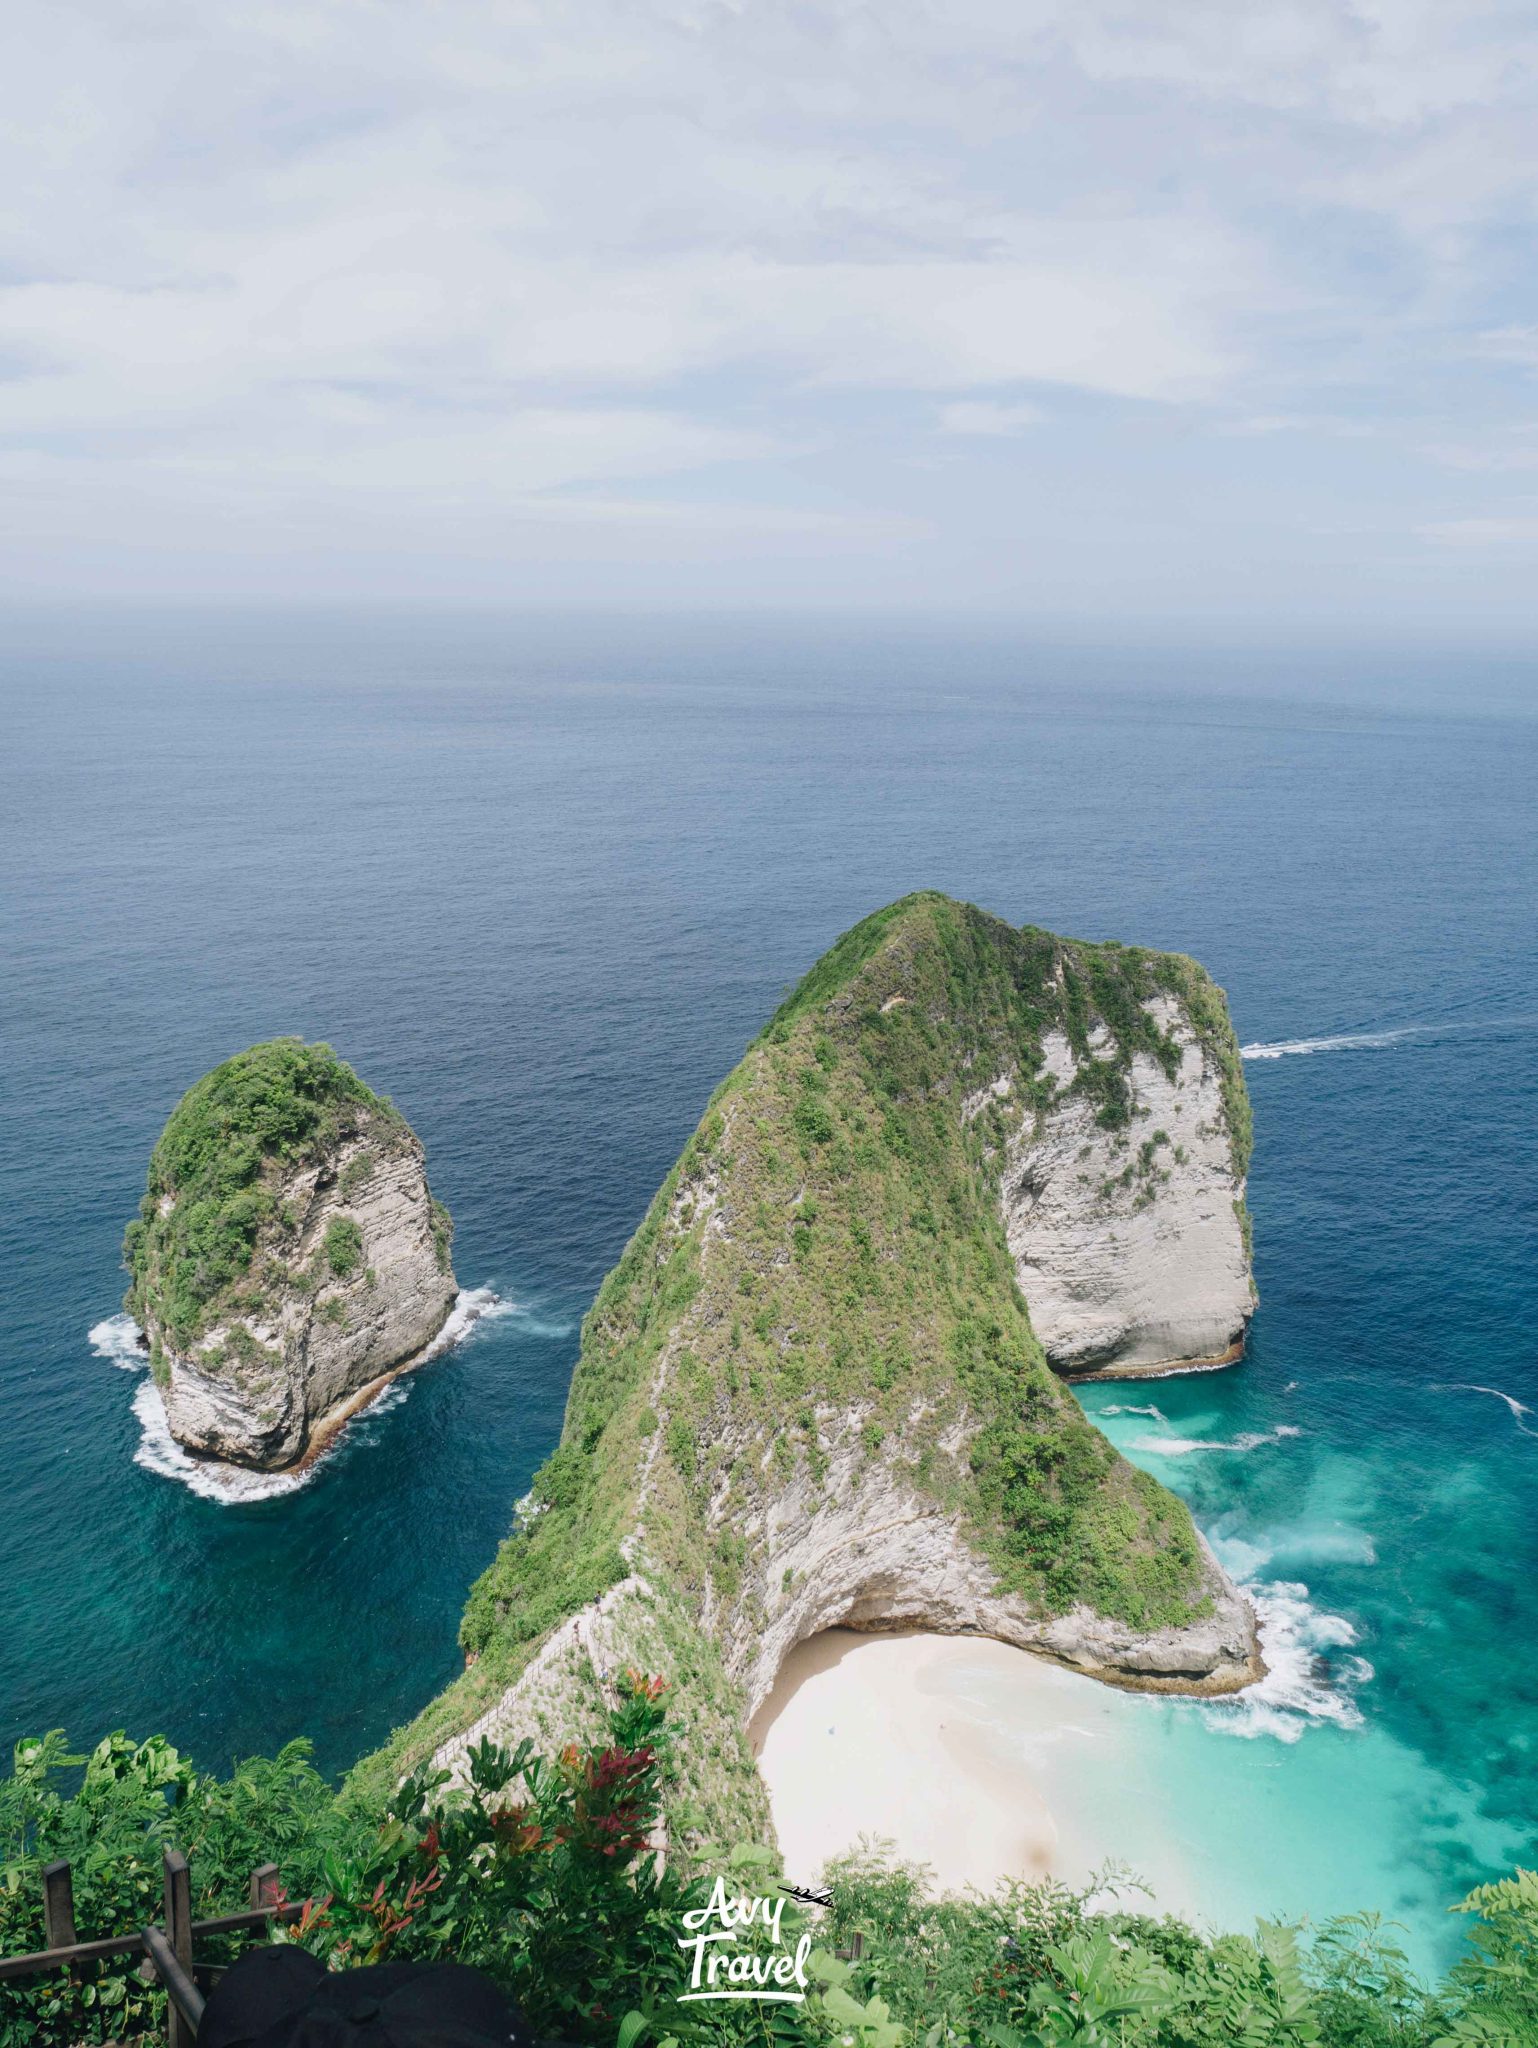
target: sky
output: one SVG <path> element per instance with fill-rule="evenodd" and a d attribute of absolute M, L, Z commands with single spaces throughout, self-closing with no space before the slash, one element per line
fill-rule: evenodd
<path fill-rule="evenodd" d="M 0 597 L 462 601 L 962 611 L 1059 627 L 1531 642 L 1538 542 L 1538 10 L 1474 0 L 804 0 L 195 0 L 12 0 L 0 114 Z"/>

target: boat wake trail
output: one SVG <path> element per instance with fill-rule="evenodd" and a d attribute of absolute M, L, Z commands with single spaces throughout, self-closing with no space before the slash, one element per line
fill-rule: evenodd
<path fill-rule="evenodd" d="M 1375 1032 L 1352 1033 L 1287 1041 L 1250 1043 L 1240 1046 L 1241 1057 L 1249 1062 L 1345 1050 L 1382 1049 L 1407 1040 L 1422 1039 L 1432 1040 L 1466 1035 L 1532 1028 L 1538 1018 L 1524 1016 L 1464 1023 L 1456 1022 L 1401 1027 Z"/>
<path fill-rule="evenodd" d="M 1346 1049 L 1370 1049 L 1386 1047 L 1414 1034 L 1413 1030 L 1407 1029 L 1368 1034 L 1347 1034 L 1329 1037 L 1268 1043 L 1253 1043 L 1240 1047 L 1241 1057 L 1246 1060 L 1266 1060 Z"/>

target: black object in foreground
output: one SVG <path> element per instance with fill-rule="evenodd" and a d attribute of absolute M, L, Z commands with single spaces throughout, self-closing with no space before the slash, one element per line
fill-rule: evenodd
<path fill-rule="evenodd" d="M 230 1968 L 210 1995 L 197 2034 L 197 2048 L 509 2048 L 534 2048 L 534 2039 L 521 2014 L 490 1978 L 467 1966 L 449 1963 L 394 1963 L 329 1973 L 318 1959 L 294 1946 L 276 1945 L 251 1951 Z"/>

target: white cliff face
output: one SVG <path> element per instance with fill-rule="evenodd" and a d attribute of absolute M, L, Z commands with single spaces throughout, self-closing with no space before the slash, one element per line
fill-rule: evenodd
<path fill-rule="evenodd" d="M 1162 995 L 1147 1007 L 1156 1022 L 1182 1049 L 1174 1079 L 1147 1053 L 1134 1055 L 1129 1078 L 1135 1104 L 1131 1124 L 1114 1130 L 1097 1123 L 1094 1099 L 1071 1089 L 1079 1068 L 1065 1035 L 1050 1034 L 1042 1046 L 1056 1090 L 1050 1108 L 1023 1122 L 1008 1146 L 1000 1192 L 1008 1241 L 1036 1333 L 1054 1367 L 1073 1375 L 1097 1372 L 1112 1376 L 1230 1360 L 1237 1355 L 1255 1300 L 1241 1215 L 1245 1181 L 1235 1172 L 1219 1074 L 1174 997 Z"/>
<path fill-rule="evenodd" d="M 800 1473 L 746 1529 L 751 1560 L 745 1598 L 706 1618 L 721 1644 L 726 1670 L 745 1688 L 750 1716 L 767 1697 L 786 1656 L 796 1644 L 832 1626 L 869 1630 L 913 1629 L 986 1635 L 1046 1655 L 1096 1677 L 1188 1692 L 1231 1692 L 1256 1676 L 1256 1639 L 1250 1609 L 1203 1546 L 1204 1586 L 1210 1613 L 1175 1628 L 1143 1633 L 1081 1607 L 1046 1619 L 1020 1595 L 1001 1591 L 993 1568 L 968 1542 L 956 1516 L 907 1484 L 900 1437 L 882 1459 L 863 1456 L 858 1429 L 829 1420 L 835 1431 L 825 1483 L 815 1496 Z M 970 1432 L 963 1426 L 953 1440 L 960 1464 Z"/>
<path fill-rule="evenodd" d="M 536 1640 L 521 1675 L 494 1698 L 467 1683 L 481 1711 L 468 1737 L 433 1734 L 438 1765 L 462 1771 L 468 1739 L 542 1740 L 596 1711 L 617 1668 L 689 1669 L 692 1702 L 705 1669 L 722 1679 L 686 1736 L 692 1787 L 767 1698 L 791 1649 L 830 1627 L 988 1635 L 1117 1685 L 1198 1696 L 1235 1692 L 1263 1675 L 1254 1612 L 1177 1505 L 1090 1436 L 1081 1408 L 1041 1363 L 1032 1334 L 1059 1373 L 1174 1370 L 1235 1356 L 1255 1303 L 1242 1210 L 1248 1116 L 1221 995 L 1193 963 L 1117 954 L 941 916 L 947 949 L 939 966 L 923 909 L 889 926 L 882 947 L 802 1026 L 766 1035 L 725 1089 L 590 1320 L 566 1449 L 584 1445 L 608 1488 L 601 1534 L 630 1575 Z M 1066 1499 L 1097 1566 L 1058 1575 L 1026 1550 L 1034 1491 L 1054 1509 Z M 1031 1462 L 1038 1433 L 1073 1447 L 1077 1494 Z M 997 1200 L 1029 1328 L 1015 1294 L 986 1208 Z M 959 1297 L 977 1302 L 964 1329 L 935 1306 Z M 979 1341 L 998 1345 L 999 1375 L 974 1370 Z M 865 1176 L 859 1210 L 839 1198 L 850 1169 Z M 531 1579 L 508 1574 L 510 1628 Z M 1135 1566 L 1158 1552 L 1169 1577 L 1143 1580 Z M 678 1611 L 683 1634 L 669 1642 L 657 1617 Z M 739 1792 L 757 1777 L 733 1764 Z M 912 1121 L 887 1123 L 893 1100 Z"/>
<path fill-rule="evenodd" d="M 456 1285 L 449 1261 L 447 1219 L 431 1201 L 420 1144 L 403 1128 L 369 1119 L 326 1158 L 286 1168 L 273 1183 L 276 1219 L 263 1226 L 251 1264 L 249 1286 L 235 1291 L 238 1299 L 255 1291 L 262 1305 L 216 1321 L 186 1354 L 177 1354 L 166 1334 L 150 1327 L 170 1375 L 162 1390 L 169 1425 L 175 1438 L 193 1452 L 242 1465 L 274 1470 L 299 1462 L 383 1380 L 415 1362 L 441 1329 L 455 1300 Z"/>
<path fill-rule="evenodd" d="M 818 1412 L 828 1466 L 816 1486 L 802 1467 L 739 1526 L 717 1514 L 710 1525 L 745 1538 L 747 1563 L 742 1584 L 730 1605 L 705 1596 L 697 1618 L 740 1696 L 735 1725 L 739 1733 L 769 1696 L 786 1656 L 797 1644 L 829 1628 L 983 1635 L 1016 1645 L 1113 1684 L 1186 1695 L 1226 1695 L 1254 1681 L 1262 1672 L 1253 1612 L 1201 1539 L 1203 1612 L 1178 1626 L 1143 1632 L 1077 1605 L 1066 1614 L 1044 1618 L 1020 1595 L 999 1590 L 996 1572 L 969 1543 L 954 1514 L 907 1483 L 906 1444 L 899 1434 L 872 1458 L 861 1443 L 860 1414 Z M 652 1567 L 642 1526 L 625 1546 L 638 1570 L 554 1632 L 522 1673 L 466 1731 L 438 1747 L 433 1765 L 463 1776 L 470 1748 L 485 1738 L 512 1747 L 526 1735 L 538 1742 L 552 1730 L 597 1729 L 593 1703 L 622 1668 L 667 1669 L 667 1650 L 655 1641 Z M 971 1431 L 964 1420 L 948 1439 L 957 1466 L 964 1462 Z M 731 1741 L 730 1720 L 711 1730 L 716 1743 Z"/>

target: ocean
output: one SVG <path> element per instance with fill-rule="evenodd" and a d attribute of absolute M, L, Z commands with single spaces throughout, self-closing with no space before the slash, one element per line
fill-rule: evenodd
<path fill-rule="evenodd" d="M 1084 1390 L 1085 1407 L 1129 1454 L 1182 1493 L 1268 1617 L 1272 1680 L 1233 1705 L 1122 1700 L 1127 1767 L 1103 1787 L 1126 1813 L 1127 1854 L 1175 1829 L 1215 1922 L 1365 1909 L 1397 1919 L 1427 1964 L 1457 1939 L 1445 1909 L 1473 1883 L 1538 1852 L 1538 1149 L 1537 722 L 1395 703 L 1391 665 L 1333 704 L 1309 660 L 1104 656 L 964 630 L 691 621 L 155 613 L 15 621 L 0 659 L 5 764 L 0 1254 L 0 1587 L 0 1736 L 162 1731 L 208 1766 L 306 1734 L 329 1773 L 377 1743 L 453 1674 L 462 1601 L 558 1431 L 581 1315 L 721 1078 L 785 990 L 842 929 L 907 890 L 931 885 L 1023 923 L 1189 951 L 1228 989 L 1256 1111 L 1252 1206 L 1261 1303 L 1245 1364 L 1220 1374 Z M 328 1039 L 411 1118 L 456 1225 L 455 1270 L 492 1312 L 352 1429 L 304 1486 L 232 1504 L 204 1497 L 161 1434 L 121 1339 L 119 1243 L 161 1123 L 184 1088 L 224 1056 L 281 1031 Z"/>

